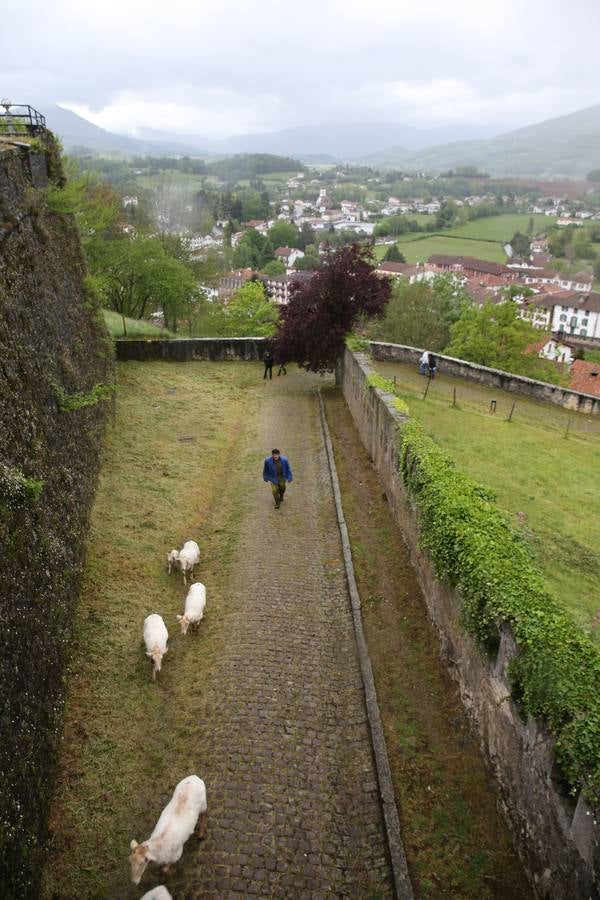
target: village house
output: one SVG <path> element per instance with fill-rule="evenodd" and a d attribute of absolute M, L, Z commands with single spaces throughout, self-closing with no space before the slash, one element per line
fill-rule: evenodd
<path fill-rule="evenodd" d="M 539 356 L 555 362 L 565 363 L 569 365 L 573 362 L 573 355 L 572 348 L 569 344 L 561 342 L 557 338 L 551 337 L 544 341 L 543 344 L 539 349 Z"/>
<path fill-rule="evenodd" d="M 422 281 L 431 281 L 436 277 L 436 273 L 425 269 L 423 266 L 413 265 L 391 261 L 383 261 L 379 263 L 377 270 L 380 274 L 399 279 L 407 279 L 410 284 Z"/>
<path fill-rule="evenodd" d="M 220 300 L 226 301 L 231 298 L 234 292 L 251 280 L 253 273 L 252 268 L 243 268 L 224 274 L 219 280 L 217 291 Z"/>
<path fill-rule="evenodd" d="M 440 273 L 447 273 L 451 272 L 464 275 L 469 278 L 477 278 L 482 284 L 499 278 L 508 283 L 516 279 L 518 270 L 512 270 L 505 265 L 470 257 L 435 254 L 430 256 L 426 264 L 427 268 Z"/>
<path fill-rule="evenodd" d="M 284 247 L 280 247 L 275 250 L 275 258 L 284 263 L 288 269 L 292 267 L 297 259 L 304 257 L 304 252 L 296 248 Z"/>
<path fill-rule="evenodd" d="M 278 305 L 286 305 L 289 301 L 289 295 L 292 284 L 300 284 L 310 279 L 314 273 L 312 271 L 306 270 L 278 276 L 273 276 L 259 275 L 260 279 L 264 284 L 270 299 L 274 303 Z"/>
<path fill-rule="evenodd" d="M 597 339 L 600 339 L 600 293 L 596 292 L 560 291 L 552 295 L 554 305 L 551 326 L 552 333 L 562 333 Z"/>
<path fill-rule="evenodd" d="M 577 359 L 573 361 L 570 372 L 570 389 L 600 397 L 600 363 Z"/>
<path fill-rule="evenodd" d="M 544 293 L 525 299 L 520 307 L 519 312 L 520 317 L 525 320 L 530 322 L 534 327 L 548 331 L 551 324 L 553 309 L 553 305 L 552 295 Z"/>

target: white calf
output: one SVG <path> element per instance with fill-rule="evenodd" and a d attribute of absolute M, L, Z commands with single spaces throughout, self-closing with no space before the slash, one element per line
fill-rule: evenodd
<path fill-rule="evenodd" d="M 200 554 L 198 544 L 194 541 L 186 541 L 179 553 L 178 560 L 180 568 L 183 574 L 184 585 L 187 585 L 186 575 L 190 571 L 190 581 L 194 576 L 194 567 L 199 562 Z"/>
<path fill-rule="evenodd" d="M 144 894 L 141 900 L 172 900 L 172 896 L 168 890 L 164 885 L 160 885 L 150 890 Z"/>
<path fill-rule="evenodd" d="M 182 634 L 186 634 L 190 624 L 197 626 L 203 618 L 206 601 L 206 590 L 204 585 L 197 581 L 190 586 L 185 602 L 184 616 L 177 615 L 177 619 L 180 624 Z"/>
<path fill-rule="evenodd" d="M 184 845 L 198 823 L 198 835 L 201 839 L 204 834 L 207 805 L 205 784 L 197 775 L 190 775 L 177 785 L 171 799 L 162 812 L 150 838 L 139 845 L 134 839 L 130 842 L 131 852 L 129 858 L 132 882 L 138 885 L 148 862 L 152 861 L 162 866 L 165 873 L 169 871 L 170 867 L 180 859 Z"/>
<path fill-rule="evenodd" d="M 167 650 L 168 632 L 163 619 L 160 615 L 155 613 L 148 616 L 144 621 L 143 632 L 143 636 L 146 648 L 146 655 L 151 658 L 153 666 L 152 671 L 153 680 L 156 680 L 156 675 L 161 669 L 162 659 Z"/>

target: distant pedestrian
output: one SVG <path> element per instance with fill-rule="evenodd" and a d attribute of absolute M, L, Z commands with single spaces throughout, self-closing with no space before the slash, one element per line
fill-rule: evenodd
<path fill-rule="evenodd" d="M 283 501 L 286 488 L 286 483 L 292 482 L 292 473 L 290 465 L 287 458 L 280 454 L 280 450 L 275 448 L 271 452 L 271 456 L 265 457 L 263 468 L 263 480 L 271 486 L 276 510 Z"/>
<path fill-rule="evenodd" d="M 263 356 L 263 360 L 265 368 L 264 371 L 263 379 L 267 379 L 267 373 L 269 374 L 269 378 L 272 379 L 272 369 L 274 362 L 274 357 L 271 350 L 267 349 Z"/>
<path fill-rule="evenodd" d="M 437 368 L 437 362 L 435 356 L 429 352 L 428 357 L 428 372 L 430 378 L 434 378 Z"/>
<path fill-rule="evenodd" d="M 424 375 L 428 374 L 429 366 L 429 353 L 426 349 L 422 355 L 419 361 L 419 374 Z"/>
<path fill-rule="evenodd" d="M 285 375 L 287 374 L 287 370 L 284 362 L 280 362 L 279 364 L 279 368 L 276 376 L 280 376 L 281 374 Z"/>

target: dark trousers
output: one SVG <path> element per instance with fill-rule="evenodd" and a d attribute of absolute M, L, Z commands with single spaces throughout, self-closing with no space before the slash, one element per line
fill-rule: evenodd
<path fill-rule="evenodd" d="M 271 488 L 273 493 L 273 497 L 275 502 L 275 506 L 278 507 L 283 500 L 286 488 L 286 484 L 285 481 L 277 484 L 271 483 Z"/>
<path fill-rule="evenodd" d="M 285 376 L 288 373 L 284 364 L 280 364 L 279 369 L 277 373 L 278 376 L 282 374 L 282 371 Z"/>
<path fill-rule="evenodd" d="M 263 377 L 263 379 L 266 379 L 268 373 L 270 378 L 272 379 L 272 370 L 273 364 L 271 363 L 265 363 L 265 369 Z"/>

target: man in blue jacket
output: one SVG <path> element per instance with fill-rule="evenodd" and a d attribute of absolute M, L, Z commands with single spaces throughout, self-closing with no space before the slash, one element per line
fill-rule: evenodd
<path fill-rule="evenodd" d="M 279 449 L 273 449 L 270 456 L 264 460 L 263 473 L 263 480 L 271 485 L 276 508 L 278 509 L 283 501 L 286 488 L 286 482 L 292 482 L 292 472 L 288 460 L 285 456 L 281 455 Z"/>

